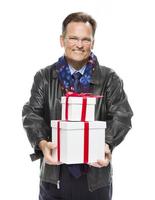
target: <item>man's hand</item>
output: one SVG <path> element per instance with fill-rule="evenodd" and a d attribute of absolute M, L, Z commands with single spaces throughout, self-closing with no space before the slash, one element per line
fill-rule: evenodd
<path fill-rule="evenodd" d="M 44 156 L 45 162 L 50 165 L 58 165 L 62 163 L 58 162 L 57 163 L 57 159 L 56 161 L 52 156 L 52 150 L 58 147 L 53 143 L 51 142 L 47 142 L 46 140 L 42 140 L 41 142 L 40 140 L 39 147 L 42 151 Z"/>
<path fill-rule="evenodd" d="M 91 165 L 91 166 L 100 168 L 103 167 L 107 167 L 108 166 L 112 156 L 111 153 L 110 148 L 109 150 L 109 145 L 107 144 L 105 144 L 105 159 L 103 160 L 97 160 L 97 162 L 91 163 L 88 164 Z"/>

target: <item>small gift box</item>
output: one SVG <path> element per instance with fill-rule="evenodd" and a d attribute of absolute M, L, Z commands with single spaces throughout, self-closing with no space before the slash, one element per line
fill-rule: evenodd
<path fill-rule="evenodd" d="M 94 121 L 95 119 L 95 108 L 96 100 L 97 96 L 94 96 L 86 93 L 86 94 L 71 93 L 67 93 L 66 96 L 61 97 L 62 109 L 62 115 L 61 119 L 63 120 L 76 121 Z"/>
<path fill-rule="evenodd" d="M 51 121 L 52 131 L 52 140 L 56 145 L 57 143 L 57 147 L 54 151 L 53 149 L 52 155 L 54 159 L 63 163 L 70 164 L 83 163 L 87 163 L 96 162 L 96 160 L 100 159 L 104 159 L 105 136 L 105 133 L 106 123 L 102 121 L 84 122 L 79 122 L 63 121 L 53 120 L 55 121 Z"/>

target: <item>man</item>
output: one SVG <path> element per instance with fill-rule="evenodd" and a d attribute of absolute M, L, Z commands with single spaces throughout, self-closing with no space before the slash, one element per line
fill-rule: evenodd
<path fill-rule="evenodd" d="M 111 200 L 112 196 L 112 182 L 111 155 L 112 151 L 124 138 L 131 127 L 131 118 L 133 114 L 128 102 L 126 95 L 123 89 L 123 83 L 114 71 L 109 68 L 99 65 L 97 58 L 92 52 L 94 44 L 94 38 L 96 27 L 96 23 L 94 19 L 86 13 L 79 12 L 68 15 L 63 22 L 62 30 L 62 34 L 60 37 L 60 43 L 64 50 L 64 55 L 55 63 L 41 70 L 35 75 L 34 82 L 31 92 L 31 96 L 29 102 L 23 107 L 23 124 L 28 136 L 29 140 L 35 151 L 35 154 L 31 157 L 34 160 L 40 157 L 41 159 L 40 190 L 39 199 L 42 200 L 70 199 L 75 200 Z M 95 115 L 95 120 L 106 121 L 107 125 L 105 140 L 105 159 L 96 161 L 95 163 L 90 163 L 87 165 L 68 165 L 59 163 L 52 158 L 52 150 L 57 147 L 52 141 L 50 124 L 50 120 L 61 119 L 61 105 L 60 100 L 62 95 L 63 97 L 67 91 L 84 92 L 88 92 L 97 95 L 103 95 L 104 97 L 97 100 Z M 78 170 L 78 176 L 76 173 Z"/>

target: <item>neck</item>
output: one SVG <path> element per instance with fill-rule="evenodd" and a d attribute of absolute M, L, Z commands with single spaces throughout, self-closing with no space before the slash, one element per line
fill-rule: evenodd
<path fill-rule="evenodd" d="M 67 58 L 66 59 L 68 63 L 69 64 L 76 70 L 80 70 L 83 66 L 87 64 L 88 60 L 88 58 L 84 60 L 80 61 L 77 61 Z"/>

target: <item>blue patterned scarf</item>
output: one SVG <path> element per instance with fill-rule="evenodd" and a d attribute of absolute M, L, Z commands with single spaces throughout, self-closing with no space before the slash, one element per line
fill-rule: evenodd
<path fill-rule="evenodd" d="M 63 56 L 59 58 L 57 63 L 56 64 L 56 68 L 58 75 L 59 80 L 62 88 L 67 92 L 69 91 L 73 91 L 74 93 L 74 80 L 72 76 L 67 62 L 64 56 Z M 89 87 L 92 75 L 93 69 L 96 66 L 97 60 L 96 56 L 91 52 L 87 63 L 86 66 L 84 73 L 80 79 L 80 83 L 81 91 L 84 92 L 89 92 Z"/>

